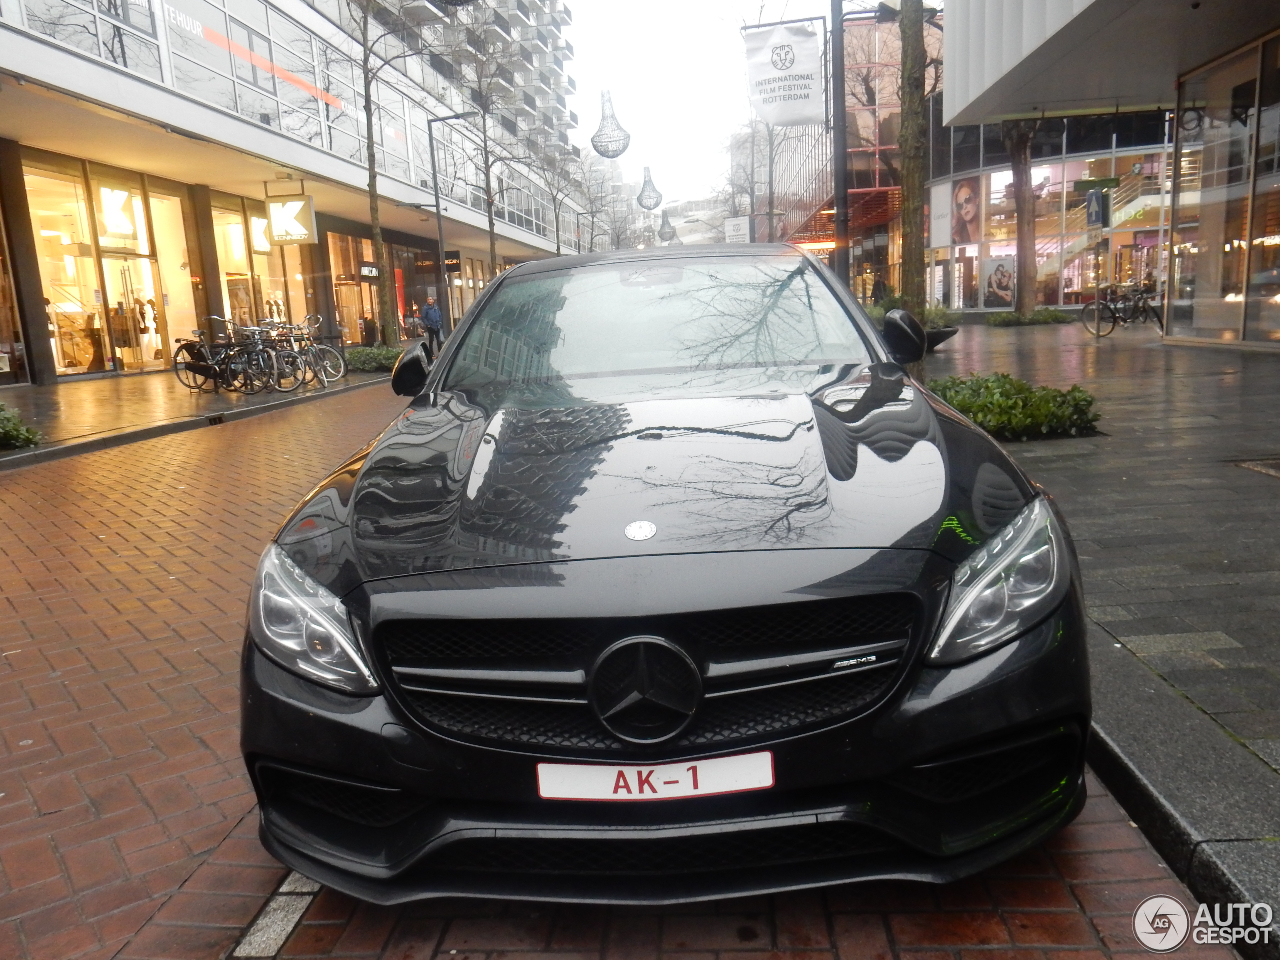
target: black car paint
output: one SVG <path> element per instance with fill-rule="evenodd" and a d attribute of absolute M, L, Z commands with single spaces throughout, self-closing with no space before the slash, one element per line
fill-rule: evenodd
<path fill-rule="evenodd" d="M 319 819 L 308 828 L 264 803 L 263 837 L 277 856 L 334 886 L 382 902 L 453 893 L 619 902 L 660 902 L 880 876 L 948 880 L 1022 848 L 1071 818 L 1082 801 L 1081 758 L 1052 808 L 997 830 L 942 809 L 895 817 L 866 812 L 911 807 L 880 783 L 905 768 L 1055 725 L 1073 728 L 1082 746 L 1090 715 L 1080 578 L 1059 611 L 1017 640 L 972 662 L 944 669 L 923 664 L 954 567 L 1013 517 L 1038 491 L 997 444 L 889 361 L 861 313 L 835 288 L 879 356 L 870 367 L 833 371 L 815 394 L 718 396 L 498 410 L 439 386 L 467 326 L 506 278 L 602 260 L 599 255 L 525 265 L 491 285 L 447 345 L 424 390 L 384 434 L 322 482 L 283 525 L 276 541 L 312 577 L 343 598 L 366 645 L 380 622 L 397 617 L 641 616 L 902 590 L 918 596 L 931 624 L 914 638 L 889 694 L 867 713 L 828 728 L 759 742 L 774 753 L 778 787 L 760 794 L 622 806 L 538 800 L 533 772 L 537 760 L 574 751 L 496 746 L 423 728 L 387 684 L 379 697 L 353 698 L 315 686 L 278 668 L 246 642 L 241 745 L 261 795 L 260 762 L 272 762 L 429 795 L 437 805 L 412 838 L 334 832 Z M 630 826 L 675 833 L 724 830 L 730 821 L 769 823 L 791 804 L 879 827 L 913 844 L 916 859 L 833 870 L 762 870 L 757 877 L 716 877 L 673 894 L 640 881 L 597 886 L 561 880 L 468 884 L 417 877 L 411 864 L 444 837 L 562 830 L 600 837 Z M 733 750 L 636 750 L 647 761 L 746 752 Z M 659 535 L 638 543 L 620 535 L 635 518 L 653 521 Z M 969 847 L 946 838 L 969 830 L 988 840 Z M 377 649 L 368 650 L 377 673 L 387 675 Z M 647 479 L 636 465 L 652 466 L 661 476 Z"/>

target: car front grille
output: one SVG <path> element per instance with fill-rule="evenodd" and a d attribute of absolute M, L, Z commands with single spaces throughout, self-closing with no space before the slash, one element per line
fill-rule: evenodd
<path fill-rule="evenodd" d="M 396 788 L 371 784 L 363 784 L 260 762 L 257 771 L 269 802 L 299 804 L 367 827 L 386 827 L 399 823 L 420 812 L 428 805 L 425 799 Z"/>
<path fill-rule="evenodd" d="M 428 869 L 453 872 L 596 875 L 672 875 L 745 869 L 867 856 L 900 848 L 898 842 L 874 829 L 852 823 L 834 822 L 738 832 L 671 838 L 622 839 L 499 838 L 461 839 L 445 846 L 425 862 Z"/>
<path fill-rule="evenodd" d="M 679 747 L 720 746 L 837 722 L 872 708 L 892 687 L 918 620 L 918 601 L 910 594 L 887 594 L 862 597 L 814 600 L 771 606 L 632 619 L 400 620 L 381 623 L 373 635 L 404 704 L 427 726 L 466 738 L 573 752 L 620 754 L 633 746 L 612 734 L 596 717 L 585 696 L 586 677 L 600 652 L 622 638 L 641 635 L 658 636 L 679 645 L 704 672 L 706 695 L 688 727 L 666 745 Z"/>

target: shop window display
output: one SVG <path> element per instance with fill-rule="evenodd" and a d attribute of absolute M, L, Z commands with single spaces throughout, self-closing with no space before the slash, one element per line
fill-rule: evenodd
<path fill-rule="evenodd" d="M 1262 52 L 1262 73 L 1260 79 L 1255 189 L 1252 202 L 1246 311 L 1246 334 L 1249 339 L 1280 341 L 1280 38 L 1273 38 L 1264 45 Z"/>
<path fill-rule="evenodd" d="M 0 385 L 27 382 L 26 355 L 11 272 L 10 259 L 2 218 L 0 218 Z"/>
<path fill-rule="evenodd" d="M 55 368 L 60 375 L 107 371 L 110 351 L 102 309 L 103 297 L 97 274 L 86 193 L 79 163 L 52 160 L 24 162 L 24 177 L 38 257 Z"/>
<path fill-rule="evenodd" d="M 161 337 L 166 358 L 171 355 L 174 336 L 185 336 L 199 325 L 202 312 L 197 305 L 199 278 L 193 276 L 187 242 L 186 223 L 189 218 L 185 189 L 176 184 L 169 187 L 148 180 L 148 199 L 157 256 L 157 266 L 162 290 L 160 304 L 165 329 L 172 332 Z"/>
<path fill-rule="evenodd" d="M 216 248 L 220 271 L 219 280 L 222 290 L 226 319 L 240 326 L 249 325 L 255 320 L 256 309 L 253 296 L 249 245 L 242 211 L 238 199 L 214 204 L 212 212 Z"/>
<path fill-rule="evenodd" d="M 1169 332 L 1176 335 L 1238 340 L 1242 333 L 1248 252 L 1247 224 L 1251 173 L 1249 159 L 1256 128 L 1257 47 L 1191 77 L 1181 84 L 1178 117 L 1179 184 L 1175 205 L 1173 244 L 1175 286 L 1172 292 Z"/>

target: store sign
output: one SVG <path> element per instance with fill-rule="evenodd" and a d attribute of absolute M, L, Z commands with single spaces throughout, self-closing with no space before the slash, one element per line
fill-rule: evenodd
<path fill-rule="evenodd" d="M 826 124 L 827 116 L 823 60 L 824 30 L 820 28 L 821 20 L 816 19 L 743 29 L 746 50 L 750 99 L 754 112 L 768 124 L 776 126 L 796 126 Z"/>
<path fill-rule="evenodd" d="M 268 215 L 268 231 L 270 243 L 274 245 L 317 243 L 317 231 L 313 197 L 304 195 L 267 197 Z"/>
<path fill-rule="evenodd" d="M 462 273 L 462 260 L 460 251 L 452 251 L 446 250 L 444 258 L 446 273 Z"/>
<path fill-rule="evenodd" d="M 360 276 L 363 278 L 376 278 L 380 275 L 377 265 L 364 264 L 360 266 Z"/>
<path fill-rule="evenodd" d="M 750 216 L 745 216 L 726 218 L 724 222 L 725 238 L 725 243 L 747 243 L 751 242 Z"/>
<path fill-rule="evenodd" d="M 942 183 L 933 185 L 930 192 L 929 223 L 929 245 L 936 248 L 949 246 L 952 241 L 951 232 L 951 200 L 952 192 L 950 184 Z"/>

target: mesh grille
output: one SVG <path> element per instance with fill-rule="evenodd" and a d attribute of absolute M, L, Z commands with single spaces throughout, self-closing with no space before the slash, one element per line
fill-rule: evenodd
<path fill-rule="evenodd" d="M 424 662 L 507 660 L 534 661 L 584 658 L 613 641 L 637 634 L 656 634 L 688 648 L 704 647 L 723 653 L 737 648 L 756 649 L 767 646 L 819 648 L 844 646 L 875 640 L 909 637 L 915 614 L 915 600 L 908 594 L 887 594 L 867 597 L 810 601 L 761 607 L 645 618 L 489 620 L 392 620 L 378 627 L 378 640 L 394 665 Z"/>
<path fill-rule="evenodd" d="M 863 856 L 895 849 L 896 842 L 873 829 L 850 823 L 827 823 L 726 834 L 638 840 L 602 840 L 521 838 L 471 839 L 452 842 L 429 860 L 430 869 L 450 871 L 593 875 L 681 874 L 739 869 Z"/>
<path fill-rule="evenodd" d="M 426 800 L 401 791 L 380 790 L 353 784 L 339 782 L 273 767 L 262 767 L 260 772 L 273 800 L 290 800 L 359 824 L 375 827 L 391 826 L 404 820 L 426 807 Z"/>
<path fill-rule="evenodd" d="M 704 701 L 690 729 L 676 740 L 674 746 L 716 744 L 798 729 L 857 712 L 881 695 L 893 681 L 895 673 L 889 669 L 834 677 L 789 686 Z M 585 705 L 508 701 L 405 691 L 405 696 L 424 720 L 454 732 L 481 738 L 536 745 L 602 751 L 619 751 L 633 747 L 609 734 Z"/>
<path fill-rule="evenodd" d="M 394 620 L 380 625 L 375 638 L 392 666 L 513 665 L 525 667 L 588 670 L 601 650 L 624 637 L 645 634 L 659 635 L 680 645 L 695 659 L 769 655 L 773 652 L 833 649 L 911 637 L 918 602 L 906 593 L 818 600 L 771 606 L 632 619 L 432 620 Z M 788 686 L 705 699 L 690 727 L 672 746 L 724 744 L 828 723 L 867 709 L 891 687 L 898 671 L 889 668 L 814 679 Z M 635 748 L 608 732 L 586 705 L 544 703 L 453 694 L 428 693 L 400 688 L 405 701 L 425 723 L 455 734 L 509 743 L 607 753 Z"/>

